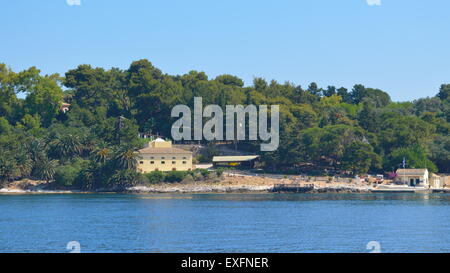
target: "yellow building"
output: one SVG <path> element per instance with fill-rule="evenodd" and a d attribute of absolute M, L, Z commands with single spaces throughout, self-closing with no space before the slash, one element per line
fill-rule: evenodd
<path fill-rule="evenodd" d="M 138 171 L 143 173 L 147 173 L 153 171 L 170 171 L 174 170 L 179 171 L 183 171 L 192 170 L 192 152 L 185 150 L 172 147 L 171 141 L 165 141 L 161 138 L 157 138 L 157 139 L 148 143 L 145 148 L 139 150 L 138 165 Z"/>

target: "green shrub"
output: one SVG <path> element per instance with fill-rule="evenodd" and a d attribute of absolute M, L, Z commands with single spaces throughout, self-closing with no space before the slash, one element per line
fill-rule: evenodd
<path fill-rule="evenodd" d="M 190 173 L 186 175 L 182 181 L 183 182 L 187 183 L 189 182 L 193 182 L 194 180 L 194 176 L 193 178 L 192 173 L 191 175 Z"/>
<path fill-rule="evenodd" d="M 78 175 L 78 170 L 71 166 L 64 165 L 62 166 L 57 167 L 54 177 L 56 183 L 63 186 L 70 186 L 74 184 L 75 180 Z"/>
<path fill-rule="evenodd" d="M 201 163 L 209 163 L 210 161 L 208 157 L 205 155 L 201 154 L 199 155 L 195 158 L 195 160 L 196 162 Z"/>
<path fill-rule="evenodd" d="M 204 176 L 198 171 L 194 171 L 192 175 L 195 181 L 200 181 L 204 179 Z"/>
<path fill-rule="evenodd" d="M 133 186 L 137 184 L 139 182 L 140 174 L 138 173 L 134 170 L 117 170 L 113 176 L 111 176 L 108 182 L 109 186 L 120 189 L 124 189 L 127 187 Z"/>
<path fill-rule="evenodd" d="M 63 186 L 71 186 L 75 184 L 76 179 L 80 173 L 87 164 L 88 161 L 80 159 L 76 159 L 64 165 L 61 165 L 56 168 L 54 178 L 56 183 Z"/>
<path fill-rule="evenodd" d="M 146 174 L 147 180 L 148 178 L 148 183 L 154 184 L 155 183 L 160 183 L 164 181 L 165 179 L 165 174 L 161 171 L 153 171 L 151 172 Z"/>
<path fill-rule="evenodd" d="M 189 173 L 190 172 L 182 171 L 169 171 L 171 172 L 167 172 L 165 176 L 165 181 L 168 182 L 181 182 Z"/>
<path fill-rule="evenodd" d="M 147 176 L 141 173 L 138 173 L 138 184 L 148 184 L 149 182 L 149 180 Z"/>
<path fill-rule="evenodd" d="M 216 170 L 216 173 L 218 177 L 222 176 L 223 172 L 224 172 L 224 168 L 220 167 Z"/>
<path fill-rule="evenodd" d="M 204 178 L 207 178 L 209 174 L 209 171 L 206 169 L 198 169 L 201 174 Z"/>

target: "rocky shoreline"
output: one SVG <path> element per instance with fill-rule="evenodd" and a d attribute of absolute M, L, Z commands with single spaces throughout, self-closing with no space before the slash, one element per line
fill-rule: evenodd
<path fill-rule="evenodd" d="M 24 190 L 20 189 L 12 189 L 4 188 L 0 189 L 0 194 L 81 194 L 104 193 L 117 193 L 140 194 L 161 194 L 165 193 L 168 194 L 172 193 L 191 194 L 223 193 L 272 193 L 272 188 L 261 187 L 257 188 L 253 187 L 179 187 L 156 187 L 136 186 L 124 190 L 104 189 L 93 191 L 69 190 L 40 190 L 28 189 Z M 346 187 L 338 188 L 328 188 L 315 189 L 303 193 L 368 193 L 372 191 L 366 189 L 344 188 Z M 280 194 L 291 193 L 289 192 L 277 192 Z"/>
<path fill-rule="evenodd" d="M 82 193 L 94 193 L 117 192 L 135 194 L 178 193 L 184 193 L 188 194 L 197 193 L 267 193 L 271 192 L 277 184 L 287 184 L 294 183 L 294 181 L 287 179 L 260 177 L 238 176 L 226 176 L 220 181 L 185 182 L 183 183 L 162 183 L 150 185 L 140 185 L 123 189 L 100 189 L 93 191 L 83 191 L 59 187 L 55 187 L 54 184 L 42 181 L 26 180 L 13 182 L 6 187 L 0 189 L 0 194 L 49 194 L 54 193 L 59 194 Z M 313 183 L 315 186 L 305 193 L 368 193 L 373 188 L 368 185 L 361 185 L 337 183 L 322 183 Z M 306 184 L 311 182 L 300 182 Z"/>

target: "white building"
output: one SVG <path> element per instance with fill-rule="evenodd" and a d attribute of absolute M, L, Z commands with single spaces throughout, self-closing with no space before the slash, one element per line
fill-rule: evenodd
<path fill-rule="evenodd" d="M 412 187 L 422 187 L 429 188 L 429 173 L 427 169 L 398 169 L 396 172 L 397 176 L 396 178 L 396 182 L 399 183 L 405 184 Z"/>
<path fill-rule="evenodd" d="M 432 174 L 430 180 L 430 187 L 435 189 L 439 189 L 444 188 L 443 178 L 442 181 L 440 175 Z"/>

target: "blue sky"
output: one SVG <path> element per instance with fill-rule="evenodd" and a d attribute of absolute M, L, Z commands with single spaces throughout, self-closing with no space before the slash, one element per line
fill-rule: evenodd
<path fill-rule="evenodd" d="M 358 83 L 386 90 L 396 102 L 436 95 L 441 83 L 450 83 L 450 15 L 450 0 L 381 0 L 381 5 L 368 5 L 367 0 L 181 0 L 80 0 L 81 5 L 68 5 L 66 0 L 0 0 L 1 21 L 0 34 L 0 60 L 16 71 L 35 65 L 45 73 L 62 73 L 83 63 L 109 68 L 114 67 L 126 69 L 133 60 L 147 58 L 157 67 L 170 74 L 183 74 L 191 70 L 204 71 L 211 77 L 226 73 L 240 76 L 248 86 L 254 77 L 262 77 L 282 82 L 289 81 L 306 87 L 312 80 L 324 87 L 328 85 L 343 86 L 349 88 Z"/>

